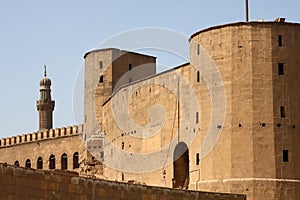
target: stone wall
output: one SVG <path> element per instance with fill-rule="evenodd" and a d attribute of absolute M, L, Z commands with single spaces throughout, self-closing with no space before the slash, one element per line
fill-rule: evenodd
<path fill-rule="evenodd" d="M 179 190 L 158 187 L 154 187 L 117 182 L 106 181 L 98 179 L 86 178 L 77 176 L 72 173 L 63 173 L 50 171 L 27 169 L 4 164 L 0 164 L 0 199 L 6 200 L 8 199 L 15 200 L 19 199 L 26 200 L 51 199 L 78 200 L 89 200 L 93 199 L 112 200 L 110 199 L 119 200 L 125 199 L 132 200 L 166 200 L 170 199 L 185 200 L 202 200 L 206 199 L 219 200 L 245 200 L 247 196 L 243 195 L 212 193 L 195 191 Z"/>
<path fill-rule="evenodd" d="M 71 126 L 49 130 L 49 131 L 29 133 L 1 139 L 0 152 L 0 162 L 5 162 L 9 164 L 14 165 L 17 161 L 21 167 L 25 167 L 25 163 L 29 160 L 30 162 L 31 168 L 37 168 L 37 159 L 42 158 L 43 169 L 49 169 L 49 160 L 51 155 L 55 156 L 55 169 L 61 169 L 62 159 L 62 155 L 66 153 L 67 159 L 67 169 L 73 169 L 73 155 L 77 152 L 80 158 L 82 153 L 82 149 L 84 146 L 81 137 L 82 137 L 83 127 L 82 125 L 78 126 Z"/>

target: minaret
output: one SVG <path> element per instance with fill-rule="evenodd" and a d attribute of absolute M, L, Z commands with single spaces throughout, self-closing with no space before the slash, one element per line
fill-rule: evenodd
<path fill-rule="evenodd" d="M 44 65 L 44 76 L 40 81 L 40 98 L 37 102 L 37 109 L 39 113 L 39 131 L 42 131 L 52 129 L 53 125 L 53 119 L 52 114 L 54 109 L 55 103 L 55 101 L 51 100 L 51 81 L 47 76 L 46 69 L 46 65 Z"/>

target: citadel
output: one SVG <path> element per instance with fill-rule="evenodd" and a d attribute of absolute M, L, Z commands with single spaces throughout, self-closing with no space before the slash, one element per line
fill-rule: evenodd
<path fill-rule="evenodd" d="M 0 182 L 0 191 L 12 199 L 23 196 L 11 191 L 7 188 L 32 187 L 26 181 L 33 183 L 32 177 L 40 177 L 47 185 L 43 188 L 40 182 L 35 187 L 37 192 L 33 192 L 21 199 L 59 199 L 50 196 L 62 191 L 63 199 L 90 199 L 97 197 L 107 199 L 245 199 L 253 200 L 278 199 L 300 200 L 300 92 L 299 88 L 300 82 L 300 24 L 279 20 L 272 22 L 240 22 L 211 27 L 192 34 L 190 38 L 190 62 L 161 73 L 156 74 L 156 57 L 114 48 L 92 50 L 85 54 L 84 95 L 84 124 L 58 128 L 54 128 L 52 113 L 55 107 L 55 102 L 51 97 L 51 81 L 46 72 L 40 82 L 40 97 L 36 104 L 39 115 L 39 131 L 0 139 L 0 162 L 5 164 L 0 164 L 0 180 L 9 177 L 12 181 Z M 96 189 L 99 193 L 88 194 L 89 187 Z M 143 196 L 136 197 L 137 191 Z M 40 198 L 35 197 L 39 191 Z M 68 185 L 64 191 L 64 184 Z"/>

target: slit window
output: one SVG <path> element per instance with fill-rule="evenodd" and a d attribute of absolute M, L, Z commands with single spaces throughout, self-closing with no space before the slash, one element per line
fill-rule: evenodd
<path fill-rule="evenodd" d="M 103 61 L 100 61 L 99 64 L 100 69 L 103 69 Z"/>
<path fill-rule="evenodd" d="M 200 73 L 201 72 L 197 71 L 197 81 L 199 84 L 200 80 Z"/>
<path fill-rule="evenodd" d="M 278 46 L 281 47 L 282 47 L 282 35 L 278 35 Z"/>
<path fill-rule="evenodd" d="M 200 44 L 198 44 L 197 47 L 197 55 L 200 55 Z"/>
<path fill-rule="evenodd" d="M 199 112 L 196 112 L 196 124 L 200 123 L 199 122 Z"/>
<path fill-rule="evenodd" d="M 284 75 L 284 63 L 278 63 L 278 75 Z"/>
<path fill-rule="evenodd" d="M 99 83 L 103 83 L 104 80 L 103 75 L 101 75 L 99 81 Z"/>
<path fill-rule="evenodd" d="M 288 150 L 283 150 L 283 162 L 289 162 L 289 157 L 288 152 L 289 154 Z"/>
<path fill-rule="evenodd" d="M 200 161 L 200 158 L 199 153 L 196 153 L 196 165 L 199 165 Z"/>
<path fill-rule="evenodd" d="M 281 118 L 285 118 L 286 114 L 285 113 L 285 107 L 284 106 L 280 106 L 280 112 Z"/>
<path fill-rule="evenodd" d="M 100 159 L 103 160 L 104 160 L 104 151 L 101 151 L 100 154 Z"/>
<path fill-rule="evenodd" d="M 132 64 L 129 64 L 128 68 L 129 66 L 129 72 L 132 68 Z"/>

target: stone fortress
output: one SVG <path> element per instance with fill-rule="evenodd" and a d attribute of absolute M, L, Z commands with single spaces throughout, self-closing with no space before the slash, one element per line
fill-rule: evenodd
<path fill-rule="evenodd" d="M 51 97 L 51 80 L 45 76 L 40 83 L 40 99 L 36 102 L 39 113 L 39 131 L 1 139 L 0 148 L 0 162 L 22 167 L 38 169 L 56 169 L 77 171 L 81 176 L 98 178 L 113 181 L 162 187 L 222 193 L 243 194 L 247 195 L 247 199 L 300 199 L 300 138 L 299 134 L 300 120 L 300 92 L 297 88 L 300 84 L 300 73 L 298 69 L 300 65 L 300 24 L 280 22 L 241 22 L 212 27 L 194 33 L 190 38 L 190 62 L 156 75 L 156 57 L 112 48 L 95 50 L 85 53 L 84 108 L 84 125 L 72 126 L 56 129 L 52 128 L 52 112 L 55 105 Z M 223 100 L 219 94 L 223 91 L 225 95 Z M 152 156 L 158 150 L 161 156 Z M 206 70 L 215 66 L 217 71 Z M 224 121 L 219 120 L 224 114 Z M 220 109 L 224 104 L 226 110 Z"/>

